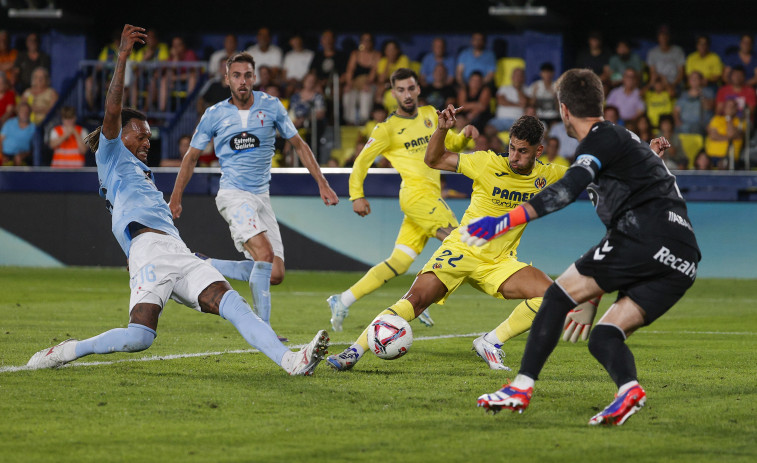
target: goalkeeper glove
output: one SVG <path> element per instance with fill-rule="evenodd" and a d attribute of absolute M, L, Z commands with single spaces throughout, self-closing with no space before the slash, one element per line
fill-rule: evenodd
<path fill-rule="evenodd" d="M 563 340 L 575 343 L 580 338 L 585 341 L 588 339 L 592 324 L 596 314 L 599 298 L 584 303 L 576 307 L 567 314 L 564 326 Z"/>
<path fill-rule="evenodd" d="M 498 217 L 487 216 L 470 222 L 461 233 L 461 240 L 470 246 L 482 246 L 493 239 L 505 233 L 510 229 L 529 221 L 529 215 L 524 207 L 520 205 L 503 215 Z"/>

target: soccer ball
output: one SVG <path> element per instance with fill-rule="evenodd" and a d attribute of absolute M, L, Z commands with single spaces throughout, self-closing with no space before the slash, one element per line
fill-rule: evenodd
<path fill-rule="evenodd" d="M 396 359 L 406 354 L 411 346 L 413 341 L 413 336 L 411 328 L 408 322 L 397 315 L 385 314 L 376 318 L 369 327 L 367 337 L 369 348 L 380 358 L 388 360 Z"/>

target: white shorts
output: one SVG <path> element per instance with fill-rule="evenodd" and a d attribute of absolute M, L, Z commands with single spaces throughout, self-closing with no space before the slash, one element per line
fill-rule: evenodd
<path fill-rule="evenodd" d="M 211 284 L 218 281 L 226 281 L 222 275 L 206 261 L 195 256 L 182 241 L 171 236 L 148 232 L 139 235 L 133 239 L 130 247 L 129 264 L 131 294 L 130 301 L 130 312 L 136 304 L 143 303 L 155 304 L 164 307 L 169 298 L 196 310 L 200 311 L 198 298 L 201 292 Z"/>
<path fill-rule="evenodd" d="M 245 248 L 244 244 L 251 238 L 265 231 L 272 246 L 274 255 L 284 260 L 284 249 L 278 224 L 270 202 L 270 197 L 268 193 L 260 194 L 253 194 L 242 190 L 232 189 L 220 189 L 216 197 L 216 204 L 220 213 L 229 225 L 232 238 L 238 251 L 243 253 L 249 259 L 254 259 Z"/>

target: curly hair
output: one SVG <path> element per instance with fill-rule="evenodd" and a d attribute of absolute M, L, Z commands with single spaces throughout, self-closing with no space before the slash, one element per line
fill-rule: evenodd
<path fill-rule="evenodd" d="M 532 146 L 540 144 L 543 138 L 545 129 L 543 123 L 536 117 L 528 115 L 523 115 L 510 127 L 510 136 L 528 142 L 528 144 Z"/>
<path fill-rule="evenodd" d="M 145 114 L 133 108 L 123 108 L 121 111 L 121 128 L 125 127 L 132 119 L 136 119 L 142 121 L 148 120 Z M 99 126 L 85 137 L 83 141 L 89 147 L 92 152 L 96 152 L 99 147 L 99 137 L 103 126 Z"/>

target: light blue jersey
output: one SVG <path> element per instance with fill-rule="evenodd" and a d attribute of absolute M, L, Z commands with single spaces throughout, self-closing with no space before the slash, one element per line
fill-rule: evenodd
<path fill-rule="evenodd" d="M 132 238 L 128 229 L 130 222 L 136 222 L 150 228 L 159 230 L 180 239 L 179 233 L 173 222 L 171 213 L 162 193 L 156 188 L 153 175 L 149 168 L 128 150 L 123 144 L 120 131 L 116 138 L 109 140 L 101 133 L 99 140 L 99 146 L 95 155 L 100 186 L 100 195 L 106 199 L 106 205 L 112 216 L 112 232 L 128 258 Z"/>
<path fill-rule="evenodd" d="M 277 129 L 284 138 L 289 139 L 296 135 L 297 131 L 279 99 L 262 92 L 253 91 L 254 102 L 249 111 L 241 111 L 228 99 L 220 102 L 208 108 L 203 115 L 189 145 L 202 151 L 210 140 L 214 141 L 215 153 L 219 160 L 222 174 L 220 185 L 220 189 L 239 189 L 255 194 L 267 193 L 269 189 L 271 161 L 274 154 L 274 144 Z"/>

